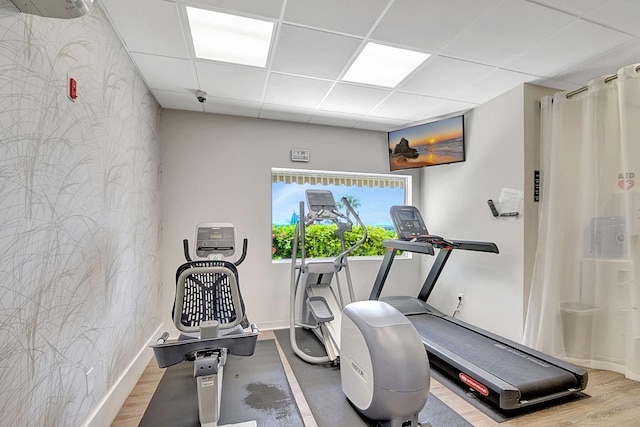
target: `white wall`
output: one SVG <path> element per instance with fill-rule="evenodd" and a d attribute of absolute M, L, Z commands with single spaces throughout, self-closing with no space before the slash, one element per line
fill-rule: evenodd
<path fill-rule="evenodd" d="M 162 110 L 161 130 L 163 242 L 162 246 L 164 289 L 162 308 L 167 325 L 173 296 L 173 283 L 167 280 L 183 260 L 181 242 L 183 238 L 193 239 L 195 224 L 205 221 L 230 221 L 236 224 L 241 237 L 249 237 L 249 255 L 241 269 L 241 281 L 251 320 L 260 323 L 263 328 L 286 327 L 289 289 L 289 264 L 271 263 L 270 206 L 270 169 L 274 167 L 380 173 L 388 172 L 386 133 L 170 110 Z M 466 113 L 466 162 L 421 169 L 413 172 L 415 192 L 413 204 L 419 206 L 432 233 L 455 239 L 495 242 L 500 254 L 454 251 L 429 301 L 444 313 L 453 314 L 459 291 L 464 294 L 464 305 L 457 317 L 517 341 L 521 339 L 537 231 L 537 205 L 532 202 L 533 172 L 538 163 L 539 98 L 553 90 L 532 85 L 524 85 Z M 413 260 L 396 260 L 382 295 L 416 295 L 435 257 L 417 257 Z M 525 191 L 524 213 L 515 220 L 493 218 L 486 203 L 488 199 L 498 200 L 502 187 Z M 351 263 L 358 298 L 366 299 L 380 264 L 379 259 Z M 309 163 L 290 162 L 290 148 L 310 148 L 312 157 Z"/>
<path fill-rule="evenodd" d="M 161 110 L 162 230 L 162 244 L 164 291 L 161 307 L 166 324 L 170 324 L 170 314 L 173 301 L 175 271 L 184 260 L 181 241 L 186 238 L 192 241 L 198 222 L 231 222 L 235 224 L 239 238 L 248 237 L 249 245 L 247 260 L 239 267 L 240 281 L 249 319 L 263 329 L 287 327 L 288 321 L 290 264 L 271 262 L 271 167 L 375 173 L 389 173 L 386 133 L 362 130 L 171 110 Z M 350 265 L 357 299 L 367 299 L 381 260 L 353 260 Z M 391 274 L 398 284 L 398 292 L 416 293 L 419 284 L 415 280 L 419 266 L 416 261 L 402 260 Z M 290 162 L 291 148 L 310 148 L 310 163 Z M 419 204 L 419 192 L 415 191 L 415 202 Z M 421 181 L 415 176 L 414 185 Z"/>
<path fill-rule="evenodd" d="M 464 293 L 464 305 L 456 317 L 516 341 L 521 341 L 523 326 L 523 310 L 525 293 L 528 283 L 524 276 L 525 262 L 525 242 L 529 243 L 536 230 L 528 216 L 532 215 L 537 222 L 537 207 L 527 200 L 524 213 L 516 219 L 497 219 L 492 216 L 487 204 L 488 199 L 498 200 L 502 187 L 524 191 L 527 187 L 525 198 L 531 198 L 532 171 L 537 161 L 537 142 L 530 136 L 539 110 L 524 107 L 539 97 L 536 89 L 520 86 L 466 113 L 466 162 L 427 168 L 423 171 L 422 194 L 422 212 L 431 233 L 461 240 L 491 241 L 497 244 L 500 254 L 463 251 L 453 252 L 430 298 L 430 304 L 448 314 L 452 314 L 457 304 L 457 293 Z M 424 272 L 433 263 L 430 258 L 425 264 Z M 525 220 L 528 224 L 525 236 Z M 525 134 L 528 145 L 525 149 Z"/>
<path fill-rule="evenodd" d="M 152 355 L 146 347 L 160 325 L 156 309 L 159 284 L 159 151 L 157 137 L 158 107 L 120 43 L 98 3 L 87 16 L 71 20 L 50 19 L 20 14 L 8 0 L 0 0 L 0 343 L 0 423 L 4 426 L 79 426 L 86 422 L 109 425 Z M 77 79 L 79 98 L 73 103 L 67 98 L 67 75 Z M 87 393 L 85 373 L 93 367 L 94 389 Z"/>

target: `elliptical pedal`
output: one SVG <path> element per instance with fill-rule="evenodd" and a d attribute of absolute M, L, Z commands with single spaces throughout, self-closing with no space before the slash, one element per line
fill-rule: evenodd
<path fill-rule="evenodd" d="M 326 300 L 323 296 L 312 296 L 306 299 L 306 304 L 311 314 L 317 323 L 325 323 L 334 320 L 334 316 Z"/>

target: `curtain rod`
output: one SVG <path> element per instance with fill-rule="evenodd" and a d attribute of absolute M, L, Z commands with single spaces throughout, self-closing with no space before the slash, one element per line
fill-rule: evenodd
<path fill-rule="evenodd" d="M 577 89 L 575 90 L 570 92 L 565 95 L 567 99 L 569 99 L 574 96 L 587 90 L 588 90 L 588 86 L 584 86 Z M 617 78 L 617 74 L 615 74 L 605 78 L 604 82 L 607 83 L 611 82 Z M 640 65 L 639 65 L 634 68 L 636 72 L 640 71 Z"/>

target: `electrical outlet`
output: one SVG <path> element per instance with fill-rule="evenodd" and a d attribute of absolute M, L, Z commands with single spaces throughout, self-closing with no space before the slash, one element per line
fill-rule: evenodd
<path fill-rule="evenodd" d="M 95 386 L 95 372 L 94 367 L 92 367 L 87 370 L 85 374 L 86 384 L 86 395 L 89 396 L 93 394 Z"/>
<path fill-rule="evenodd" d="M 458 293 L 457 296 L 459 304 L 462 305 L 463 303 L 464 294 L 462 293 Z"/>

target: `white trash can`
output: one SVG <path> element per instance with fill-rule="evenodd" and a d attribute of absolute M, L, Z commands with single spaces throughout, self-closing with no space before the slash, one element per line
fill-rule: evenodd
<path fill-rule="evenodd" d="M 560 305 L 563 335 L 566 356 L 574 358 L 583 359 L 591 358 L 594 322 L 595 319 L 602 310 L 600 308 L 578 302 L 567 302 Z"/>

